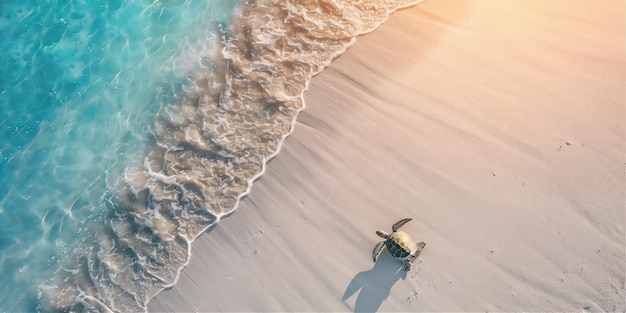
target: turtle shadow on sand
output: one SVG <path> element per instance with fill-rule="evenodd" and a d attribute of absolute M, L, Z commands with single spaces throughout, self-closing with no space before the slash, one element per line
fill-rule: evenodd
<path fill-rule="evenodd" d="M 346 302 L 347 299 L 353 296 L 356 292 L 360 290 L 353 309 L 354 312 L 376 312 L 384 300 L 389 296 L 391 289 L 395 283 L 401 279 L 404 280 L 407 276 L 407 272 L 403 270 L 402 262 L 392 259 L 387 253 L 383 253 L 379 258 L 372 269 L 358 273 L 351 281 L 347 287 L 342 297 L 342 301 L 346 306 L 350 307 Z"/>

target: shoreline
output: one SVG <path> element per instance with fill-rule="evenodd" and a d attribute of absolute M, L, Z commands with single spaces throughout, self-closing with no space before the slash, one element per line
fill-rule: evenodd
<path fill-rule="evenodd" d="M 396 12 L 376 31 L 358 38 L 353 47 L 312 80 L 305 94 L 306 108 L 298 117 L 296 128 L 236 211 L 197 239 L 192 246 L 191 259 L 175 286 L 162 292 L 149 302 L 147 311 L 353 311 L 582 310 L 624 310 L 624 76 L 623 1 L 596 2 L 591 9 L 585 1 L 568 2 L 568 6 L 522 2 L 503 4 L 491 1 L 462 1 L 448 2 L 426 1 Z M 393 222 L 406 215 L 415 218 L 402 229 L 428 244 L 408 274 L 401 272 L 400 265 L 384 254 L 376 265 L 371 262 L 371 250 L 379 238 L 373 232 L 378 229 L 388 230 Z"/>

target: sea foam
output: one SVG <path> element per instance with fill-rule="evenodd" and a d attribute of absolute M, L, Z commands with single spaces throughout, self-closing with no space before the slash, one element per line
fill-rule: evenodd
<path fill-rule="evenodd" d="M 229 26 L 217 25 L 213 36 L 208 37 L 208 42 L 186 52 L 192 62 L 176 70 L 185 73 L 193 83 L 157 114 L 141 161 L 138 165 L 127 168 L 122 178 L 111 184 L 103 198 L 106 210 L 80 234 L 80 238 L 51 278 L 39 286 L 40 309 L 47 311 L 145 311 L 148 301 L 162 290 L 175 284 L 180 272 L 189 261 L 191 245 L 194 239 L 235 209 L 238 203 L 249 191 L 254 180 L 263 174 L 267 162 L 274 156 L 293 129 L 298 113 L 304 108 L 303 93 L 312 77 L 321 71 L 353 44 L 357 36 L 375 30 L 394 10 L 414 4 L 419 1 L 343 1 L 321 0 L 282 1 L 260 0 L 239 4 Z"/>

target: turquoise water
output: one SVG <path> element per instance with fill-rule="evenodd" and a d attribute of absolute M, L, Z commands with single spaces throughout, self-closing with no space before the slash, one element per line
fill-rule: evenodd
<path fill-rule="evenodd" d="M 189 260 L 192 242 L 223 217 L 233 212 L 293 129 L 299 112 L 304 108 L 303 94 L 312 78 L 356 41 L 356 36 L 373 30 L 398 8 L 416 3 L 412 0 L 378 0 L 370 2 L 300 1 L 157 0 L 99 1 L 0 1 L 0 29 L 3 35 L 0 50 L 0 311 L 145 311 L 151 298 L 174 284 Z"/>
<path fill-rule="evenodd" d="M 216 28 L 210 25 L 226 24 L 237 1 L 139 1 L 105 0 L 43 1 L 0 1 L 0 32 L 3 38 L 0 42 L 0 311 L 34 311 L 37 305 L 37 286 L 51 275 L 84 226 L 105 210 L 103 199 L 108 189 L 123 175 L 126 168 L 140 161 L 145 143 L 150 134 L 155 115 L 177 97 L 188 83 L 185 70 L 189 67 L 190 51 L 195 51 Z"/>

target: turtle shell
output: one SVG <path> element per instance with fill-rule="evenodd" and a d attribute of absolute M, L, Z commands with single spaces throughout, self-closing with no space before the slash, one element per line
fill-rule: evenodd
<path fill-rule="evenodd" d="M 407 234 L 401 231 L 398 231 L 391 234 L 385 242 L 385 245 L 389 254 L 395 259 L 399 260 L 403 260 L 411 256 L 414 244 L 412 238 Z"/>

